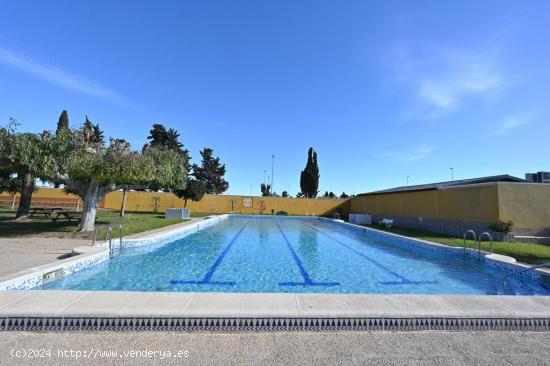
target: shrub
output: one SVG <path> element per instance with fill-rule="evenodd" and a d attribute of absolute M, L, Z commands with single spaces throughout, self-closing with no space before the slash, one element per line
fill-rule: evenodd
<path fill-rule="evenodd" d="M 511 221 L 505 222 L 498 220 L 495 223 L 489 226 L 490 229 L 496 232 L 507 234 L 511 232 L 513 227 L 513 222 Z"/>
<path fill-rule="evenodd" d="M 288 216 L 288 213 L 285 211 L 279 211 L 275 214 L 277 215 L 286 216 Z"/>

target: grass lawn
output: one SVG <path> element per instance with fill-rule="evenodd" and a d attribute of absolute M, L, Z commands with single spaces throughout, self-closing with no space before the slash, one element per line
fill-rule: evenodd
<path fill-rule="evenodd" d="M 54 222 L 48 218 L 40 217 L 29 219 L 28 221 L 14 222 L 15 212 L 4 207 L 0 207 L 0 237 L 42 236 L 49 237 L 55 237 L 78 238 L 84 239 L 92 237 L 92 233 L 81 233 L 77 232 L 78 226 L 78 222 Z M 117 211 L 98 209 L 96 221 L 96 225 L 111 223 L 113 226 L 113 237 L 119 237 L 119 231 L 118 225 L 122 222 L 124 229 L 124 235 L 129 235 L 155 229 L 182 222 L 184 220 L 172 219 L 165 219 L 163 213 L 141 213 L 127 212 L 122 219 Z M 209 215 L 205 213 L 192 213 L 191 217 L 203 217 Z"/>
<path fill-rule="evenodd" d="M 550 262 L 550 246 L 541 244 L 522 243 L 496 242 L 493 242 L 493 251 L 496 253 L 510 256 L 521 262 L 532 264 L 540 264 L 546 262 Z M 444 235 L 399 228 L 388 228 L 375 225 L 363 225 L 377 229 L 411 237 L 439 243 L 450 246 L 463 247 L 464 243 L 463 238 L 450 237 Z M 477 249 L 477 243 L 472 240 L 466 240 L 466 246 Z M 489 242 L 481 241 L 481 249 L 489 251 Z"/>

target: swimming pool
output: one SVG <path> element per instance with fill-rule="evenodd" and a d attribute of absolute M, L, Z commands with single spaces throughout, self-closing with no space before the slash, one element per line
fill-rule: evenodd
<path fill-rule="evenodd" d="M 550 295 L 550 288 L 539 281 L 524 276 L 514 276 L 504 283 L 500 279 L 506 274 L 474 256 L 465 256 L 456 250 L 440 250 L 408 245 L 397 237 L 371 230 L 314 218 L 272 217 L 230 215 L 228 219 L 169 243 L 125 248 L 111 259 L 37 288 L 44 290 L 160 291 L 175 292 L 298 292 L 343 293 L 418 294 L 471 294 Z"/>

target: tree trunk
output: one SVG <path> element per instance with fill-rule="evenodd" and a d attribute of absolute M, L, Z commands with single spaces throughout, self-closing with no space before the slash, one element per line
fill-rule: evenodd
<path fill-rule="evenodd" d="M 123 217 L 124 217 L 125 213 L 126 202 L 127 198 L 127 190 L 125 189 L 123 189 L 123 194 L 121 207 L 120 212 L 120 216 Z"/>
<path fill-rule="evenodd" d="M 11 210 L 14 210 L 15 205 L 16 197 L 17 192 L 13 192 L 13 194 L 11 206 Z"/>
<path fill-rule="evenodd" d="M 23 180 L 23 184 L 20 198 L 19 205 L 16 215 L 16 219 L 27 217 L 29 215 L 29 211 L 31 204 L 32 195 L 34 190 L 35 183 L 34 178 L 31 173 L 26 173 Z"/>
<path fill-rule="evenodd" d="M 188 199 L 186 196 L 184 199 L 184 207 L 185 209 L 187 205 L 187 201 Z"/>
<path fill-rule="evenodd" d="M 85 196 L 81 198 L 83 198 L 83 206 L 81 219 L 80 223 L 79 230 L 85 232 L 94 230 L 97 206 L 99 202 L 100 198 L 100 188 L 96 180 L 92 179 L 87 188 Z"/>

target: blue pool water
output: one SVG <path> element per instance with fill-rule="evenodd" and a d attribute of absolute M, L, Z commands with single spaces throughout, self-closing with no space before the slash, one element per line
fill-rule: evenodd
<path fill-rule="evenodd" d="M 503 284 L 501 280 L 504 273 L 487 265 L 482 261 L 459 254 L 410 247 L 391 237 L 367 230 L 360 230 L 326 220 L 300 218 L 231 216 L 226 220 L 168 244 L 127 248 L 110 260 L 74 274 L 42 287 L 42 289 L 159 291 L 270 292 L 376 293 L 443 294 L 497 294 L 550 295 L 550 289 L 537 281 L 516 276 Z"/>

